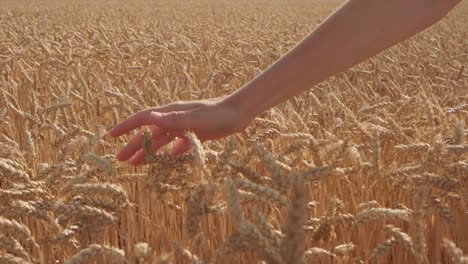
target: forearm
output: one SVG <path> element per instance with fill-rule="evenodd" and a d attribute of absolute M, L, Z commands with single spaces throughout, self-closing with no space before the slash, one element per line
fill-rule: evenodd
<path fill-rule="evenodd" d="M 346 3 L 294 48 L 264 72 L 240 89 L 225 99 L 226 103 L 238 107 L 243 114 L 251 118 L 272 107 L 296 95 L 320 82 L 361 62 L 421 31 L 439 20 L 462 0 L 351 0 Z"/>

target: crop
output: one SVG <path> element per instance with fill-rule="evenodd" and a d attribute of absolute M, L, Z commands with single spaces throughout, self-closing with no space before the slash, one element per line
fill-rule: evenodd
<path fill-rule="evenodd" d="M 468 241 L 468 135 L 466 125 L 468 121 L 468 24 L 466 4 L 459 7 L 441 22 L 422 33 L 262 114 L 243 132 L 218 141 L 201 143 L 193 133 L 186 131 L 193 145 L 191 153 L 176 158 L 170 157 L 165 147 L 157 153 L 146 153 L 146 165 L 136 168 L 115 161 L 114 155 L 128 138 L 111 139 L 105 134 L 112 126 L 136 111 L 176 101 L 221 96 L 242 86 L 292 47 L 337 6 L 335 2 L 272 1 L 256 5 L 256 1 L 183 1 L 153 2 L 142 0 L 125 3 L 113 0 L 97 2 L 55 1 L 16 2 L 5 0 L 0 11 L 0 263 L 127 263 L 329 263 L 467 263 Z M 142 147 L 151 143 L 149 133 Z"/>

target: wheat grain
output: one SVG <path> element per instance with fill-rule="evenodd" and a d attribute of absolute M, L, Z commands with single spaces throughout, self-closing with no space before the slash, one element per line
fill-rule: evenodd
<path fill-rule="evenodd" d="M 410 219 L 411 211 L 402 209 L 380 208 L 370 208 L 365 210 L 358 213 L 355 217 L 356 221 L 358 224 L 368 222 L 373 220 L 388 219 L 397 220 L 410 221 Z"/>
<path fill-rule="evenodd" d="M 235 182 L 238 187 L 246 190 L 255 194 L 255 198 L 265 202 L 275 202 L 285 207 L 289 206 L 288 205 L 288 202 L 286 197 L 279 192 L 275 190 L 268 187 L 256 184 L 244 179 L 239 179 L 235 181 Z"/>
<path fill-rule="evenodd" d="M 3 232 L 11 235 L 29 243 L 36 247 L 38 247 L 38 246 L 35 241 L 34 236 L 33 238 L 29 229 L 26 225 L 20 223 L 14 220 L 10 220 L 0 216 L 0 228 Z"/>
<path fill-rule="evenodd" d="M 315 248 L 310 248 L 305 251 L 304 253 L 304 257 L 307 259 L 311 258 L 315 259 L 318 255 L 319 256 L 323 255 L 332 257 L 336 259 L 338 259 L 338 257 L 334 254 L 329 251 L 322 248 L 313 247 Z"/>
<path fill-rule="evenodd" d="M 19 242 L 12 238 L 8 236 L 1 236 L 0 239 L 0 248 L 2 248 L 14 255 L 21 258 L 26 261 L 31 261 L 30 256 L 27 252 L 21 245 Z"/>
<path fill-rule="evenodd" d="M 1 263 L 10 264 L 28 264 L 31 263 L 27 261 L 22 258 L 18 257 L 15 256 L 11 254 L 6 253 L 1 255 L 0 256 L 0 261 Z"/>
<path fill-rule="evenodd" d="M 345 244 L 339 245 L 333 248 L 332 252 L 336 253 L 334 254 L 342 255 L 349 254 L 350 252 L 355 250 L 357 246 L 350 242 Z"/>
<path fill-rule="evenodd" d="M 454 243 L 448 239 L 443 239 L 442 245 L 449 256 L 454 263 L 459 264 L 466 264 L 467 262 L 467 258 L 463 256 L 463 251 L 456 246 L 455 243 Z"/>
<path fill-rule="evenodd" d="M 66 263 L 69 264 L 77 264 L 86 263 L 98 256 L 105 254 L 111 256 L 111 263 L 126 263 L 124 252 L 120 250 L 110 247 L 102 245 L 95 244 L 91 244 L 73 256 L 68 259 Z"/>
<path fill-rule="evenodd" d="M 377 245 L 372 251 L 369 257 L 370 260 L 377 258 L 383 255 L 384 254 L 394 246 L 398 243 L 397 242 L 393 237 L 391 238 L 386 240 Z"/>

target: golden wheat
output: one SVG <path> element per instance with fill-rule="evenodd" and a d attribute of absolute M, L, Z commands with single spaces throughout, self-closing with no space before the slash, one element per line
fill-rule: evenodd
<path fill-rule="evenodd" d="M 171 157 L 168 146 L 151 154 L 152 135 L 143 128 L 144 165 L 136 168 L 115 161 L 115 154 L 130 138 L 110 139 L 105 132 L 126 117 L 138 111 L 172 102 L 223 96 L 245 84 L 289 50 L 336 7 L 340 1 L 233 1 L 114 1 L 3 0 L 0 10 L 0 176 L 0 263 L 370 263 L 467 263 L 468 242 L 467 215 L 468 183 L 468 134 L 467 5 L 463 3 L 445 19 L 424 32 L 262 114 L 242 132 L 221 140 L 202 143 L 192 131 L 183 135 L 191 144 L 191 152 L 180 157 Z"/>

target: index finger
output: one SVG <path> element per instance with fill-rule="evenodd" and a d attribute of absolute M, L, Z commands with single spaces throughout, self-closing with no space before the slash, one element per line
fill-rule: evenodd
<path fill-rule="evenodd" d="M 201 105 L 197 102 L 183 102 L 181 103 L 174 103 L 166 105 L 159 107 L 143 110 L 132 115 L 112 128 L 109 132 L 110 137 L 117 137 L 126 133 L 132 130 L 140 127 L 146 125 L 153 125 L 153 119 L 151 116 L 151 112 L 163 113 L 173 111 L 183 110 L 187 110 L 195 108 Z"/>
<path fill-rule="evenodd" d="M 147 109 L 149 110 L 144 110 L 136 113 L 127 118 L 115 126 L 109 131 L 109 135 L 112 137 L 117 137 L 126 133 L 132 130 L 140 127 L 146 125 L 151 125 L 153 124 L 151 116 L 151 113 L 155 110 L 151 109 Z"/>

